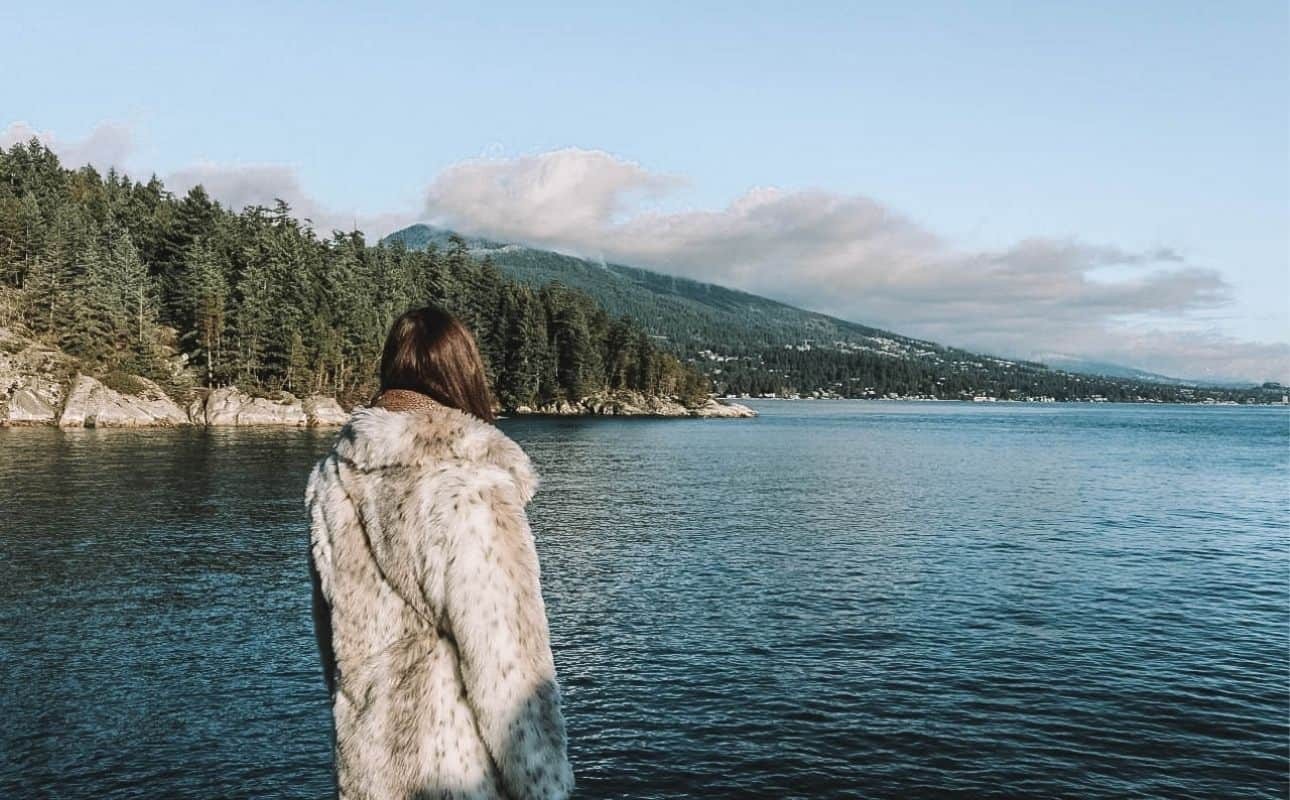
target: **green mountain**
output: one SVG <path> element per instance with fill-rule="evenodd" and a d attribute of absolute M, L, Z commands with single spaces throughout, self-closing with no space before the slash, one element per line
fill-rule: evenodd
<path fill-rule="evenodd" d="M 589 293 L 612 314 L 629 316 L 688 356 L 701 350 L 812 344 L 827 345 L 837 341 L 905 354 L 946 348 L 805 310 L 753 294 L 633 267 L 597 262 L 548 251 L 472 237 L 463 237 L 473 257 L 488 258 L 507 275 L 535 288 L 557 282 Z M 411 249 L 448 248 L 455 233 L 423 224 L 411 226 L 386 237 L 386 243 L 401 242 Z"/>
<path fill-rule="evenodd" d="M 474 257 L 489 261 L 509 277 L 534 288 L 558 283 L 587 293 L 613 315 L 628 316 L 679 357 L 691 361 L 712 378 L 718 392 L 737 394 L 832 394 L 851 397 L 898 396 L 1027 398 L 1141 400 L 1245 399 L 1237 389 L 1198 389 L 1145 374 L 1099 375 L 1050 368 L 1043 364 L 981 355 L 835 318 L 741 291 L 625 265 L 603 263 L 520 245 L 469 237 L 427 225 L 415 225 L 387 236 L 384 243 L 414 249 L 446 249 L 460 239 Z"/>

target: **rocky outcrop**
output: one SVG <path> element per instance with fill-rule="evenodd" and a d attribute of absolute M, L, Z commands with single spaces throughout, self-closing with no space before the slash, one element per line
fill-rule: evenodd
<path fill-rule="evenodd" d="M 132 427 L 181 425 L 190 422 L 183 410 L 154 383 L 144 378 L 134 378 L 138 386 L 138 393 L 125 393 L 109 388 L 95 378 L 82 374 L 75 377 L 57 423 L 61 427 Z"/>
<path fill-rule="evenodd" d="M 66 385 L 76 369 L 73 360 L 55 348 L 27 339 L 6 328 L 0 327 L 0 425 L 30 425 L 53 424 L 63 403 Z"/>
<path fill-rule="evenodd" d="M 26 388 L 19 388 L 12 391 L 10 395 L 4 416 L 4 422 L 13 425 L 44 425 L 53 424 L 57 418 L 57 410 L 34 390 Z"/>
<path fill-rule="evenodd" d="M 727 401 L 723 402 L 710 398 L 703 403 L 689 409 L 689 416 L 709 418 L 749 418 L 757 416 L 757 412 L 745 405 Z"/>
<path fill-rule="evenodd" d="M 730 418 L 756 417 L 756 412 L 741 404 L 725 403 L 709 398 L 699 404 L 687 406 L 675 398 L 647 396 L 633 391 L 600 392 L 577 401 L 562 400 L 535 407 L 522 406 L 515 409 L 514 413 L 521 415 L 529 414 L 563 416 L 597 415 L 606 416 L 632 416 Z"/>
<path fill-rule="evenodd" d="M 592 413 L 588 408 L 581 403 L 572 403 L 566 400 L 558 400 L 533 408 L 529 413 L 540 415 L 572 416 L 585 415 Z"/>
<path fill-rule="evenodd" d="M 680 417 L 689 415 L 686 407 L 677 400 L 667 397 L 650 397 L 634 392 L 620 392 L 596 393 L 583 399 L 580 404 L 588 413 L 609 416 L 647 416 Z"/>
<path fill-rule="evenodd" d="M 339 426 L 348 422 L 349 416 L 334 398 L 320 395 L 316 395 L 306 398 L 303 402 L 303 408 L 310 426 Z"/>
<path fill-rule="evenodd" d="M 308 419 L 301 401 L 286 393 L 277 399 L 250 396 L 233 386 L 210 390 L 204 397 L 200 396 L 189 405 L 188 416 L 193 423 L 211 426 L 273 425 L 302 426 L 308 424 Z"/>

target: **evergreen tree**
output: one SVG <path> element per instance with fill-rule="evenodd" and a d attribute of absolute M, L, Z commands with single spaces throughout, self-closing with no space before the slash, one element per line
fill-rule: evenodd
<path fill-rule="evenodd" d="M 218 255 L 208 240 L 199 238 L 188 249 L 183 261 L 181 280 L 177 282 L 178 302 L 186 332 L 181 339 L 192 347 L 191 354 L 204 364 L 204 382 L 209 386 L 215 386 L 226 376 L 223 372 L 223 344 L 228 318 L 229 286 Z"/>
<path fill-rule="evenodd" d="M 117 361 L 136 371 L 151 373 L 155 371 L 158 358 L 154 337 L 158 316 L 150 279 L 128 232 L 115 227 L 111 232 L 107 260 L 108 280 L 113 288 L 111 322 L 113 329 L 113 346 L 119 354 Z"/>
<path fill-rule="evenodd" d="M 501 349 L 505 355 L 503 368 L 497 382 L 499 400 L 505 407 L 534 406 L 541 396 L 543 367 L 546 356 L 546 328 L 538 301 L 530 289 L 512 286 L 504 292 L 501 319 L 506 328 L 504 342 Z"/>
<path fill-rule="evenodd" d="M 61 346 L 72 354 L 113 367 L 118 363 L 115 344 L 118 332 L 124 324 L 117 288 L 111 282 L 112 275 L 108 260 L 95 236 L 84 242 L 74 256 L 67 288 L 59 297 L 61 323 L 55 327 Z"/>

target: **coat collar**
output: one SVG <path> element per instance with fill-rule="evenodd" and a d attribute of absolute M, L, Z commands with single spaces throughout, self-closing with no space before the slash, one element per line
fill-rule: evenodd
<path fill-rule="evenodd" d="M 420 411 L 429 412 L 446 407 L 429 396 L 420 392 L 403 389 L 389 389 L 381 392 L 376 398 L 372 405 L 392 411 Z"/>
<path fill-rule="evenodd" d="M 399 397 L 356 411 L 339 433 L 334 449 L 337 456 L 363 472 L 402 466 L 424 466 L 445 461 L 500 468 L 510 473 L 527 502 L 536 490 L 538 479 L 527 456 L 519 446 L 496 427 L 460 410 L 439 404 L 428 398 L 423 403 L 415 398 Z"/>

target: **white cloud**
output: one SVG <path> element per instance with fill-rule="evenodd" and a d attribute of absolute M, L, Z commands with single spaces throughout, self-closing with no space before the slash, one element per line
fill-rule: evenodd
<path fill-rule="evenodd" d="M 1186 377 L 1290 379 L 1290 345 L 1240 342 L 1201 326 L 1200 314 L 1230 306 L 1232 289 L 1215 269 L 1190 264 L 1169 248 L 1137 253 L 1076 240 L 1028 239 L 998 251 L 970 251 L 956 246 L 873 199 L 857 195 L 761 188 L 749 191 L 720 210 L 663 213 L 646 209 L 641 199 L 657 198 L 678 182 L 601 151 L 570 149 L 523 157 L 464 162 L 440 173 L 427 192 L 426 214 L 431 221 L 466 232 L 640 266 L 748 290 L 849 319 L 947 343 L 1021 357 L 1063 351 Z"/>
<path fill-rule="evenodd" d="M 65 165 L 73 167 L 89 164 L 100 170 L 105 170 L 113 166 L 121 167 L 134 149 L 134 134 L 128 126 L 111 122 L 99 124 L 84 139 L 66 140 L 55 136 L 52 132 L 39 130 L 24 121 L 17 121 L 8 125 L 0 133 L 0 148 L 8 148 L 35 138 L 55 153 Z"/>
<path fill-rule="evenodd" d="M 185 193 L 200 183 L 211 196 L 226 206 L 236 210 L 255 205 L 271 207 L 280 199 L 290 205 L 296 218 L 309 221 L 320 235 L 327 236 L 333 230 L 361 230 L 374 237 L 384 235 L 408 224 L 415 215 L 404 213 L 361 214 L 355 212 L 347 213 L 325 207 L 304 189 L 295 169 L 289 166 L 269 164 L 222 164 L 202 162 L 169 173 L 165 178 L 166 188 L 177 194 Z"/>
<path fill-rule="evenodd" d="M 602 228 L 612 223 L 619 214 L 632 208 L 632 200 L 660 194 L 680 182 L 676 179 L 651 174 L 638 165 L 599 151 L 570 149 L 514 160 L 483 159 L 461 162 L 446 169 L 429 188 L 428 204 L 433 208 L 450 208 L 454 216 L 503 235 L 520 235 L 541 241 L 559 242 L 574 239 L 591 230 Z"/>
<path fill-rule="evenodd" d="M 211 196 L 226 206 L 238 210 L 250 205 L 273 206 L 277 199 L 285 200 L 298 218 L 311 221 L 315 230 L 325 237 L 334 229 L 347 231 L 357 229 L 374 236 L 382 236 L 408 224 L 416 217 L 410 213 L 389 213 L 367 214 L 333 209 L 322 204 L 304 188 L 294 167 L 272 164 L 225 164 L 201 161 L 166 174 L 163 181 L 170 192 L 181 195 L 197 184 L 203 184 Z M 55 153 L 65 167 L 74 168 L 88 164 L 103 172 L 112 167 L 125 172 L 135 149 L 135 135 L 129 126 L 111 122 L 98 125 L 83 139 L 65 139 L 49 131 L 41 131 L 24 121 L 16 121 L 0 130 L 0 148 L 8 148 L 35 138 Z"/>

